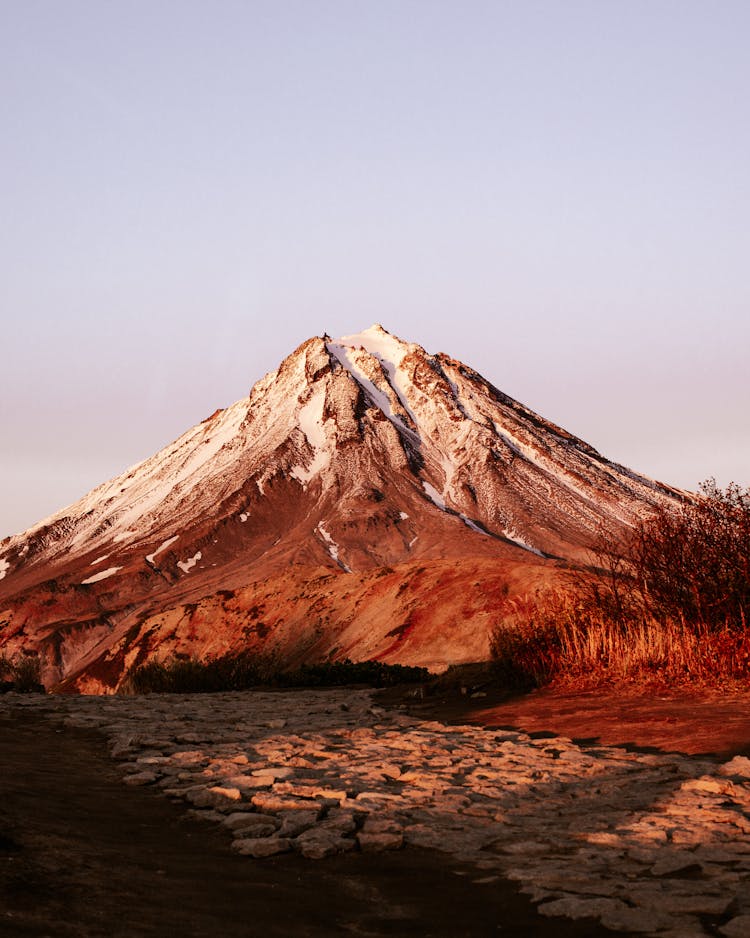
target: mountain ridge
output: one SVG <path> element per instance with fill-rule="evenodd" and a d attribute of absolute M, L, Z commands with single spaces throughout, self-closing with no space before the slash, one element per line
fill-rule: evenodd
<path fill-rule="evenodd" d="M 244 590 L 250 583 L 275 582 L 280 595 L 317 568 L 364 581 L 377 568 L 403 567 L 469 558 L 502 566 L 511 580 L 524 568 L 523 582 L 547 578 L 550 568 L 582 560 L 603 531 L 618 537 L 655 507 L 684 494 L 607 460 L 590 445 L 501 392 L 471 368 L 445 354 L 430 355 L 418 344 L 404 342 L 376 324 L 363 332 L 335 339 L 325 335 L 308 339 L 252 387 L 249 396 L 215 412 L 159 451 L 29 530 L 0 542 L 0 650 L 39 649 L 49 682 L 69 681 L 98 657 L 106 657 L 123 637 L 166 611 L 207 601 L 219 591 Z M 418 643 L 412 627 L 403 643 L 376 643 L 375 653 L 397 661 L 411 654 Z M 278 621 L 255 645 L 289 650 L 292 639 Z M 215 626 L 227 649 L 241 641 L 227 615 Z M 329 624 L 315 654 L 336 654 L 335 624 Z M 100 690 L 116 686 L 128 666 L 124 657 L 120 675 L 110 668 Z M 183 653 L 206 651 L 204 635 Z M 144 647 L 141 630 L 128 646 Z M 151 651 L 166 654 L 168 643 L 160 642 Z"/>

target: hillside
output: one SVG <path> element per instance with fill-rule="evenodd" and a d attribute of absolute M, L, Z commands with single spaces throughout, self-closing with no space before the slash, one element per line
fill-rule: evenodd
<path fill-rule="evenodd" d="M 349 656 L 440 667 L 485 655 L 488 631 L 506 594 L 530 591 L 582 559 L 602 534 L 618 538 L 655 506 L 678 498 L 679 492 L 609 461 L 588 444 L 514 401 L 459 361 L 403 341 L 376 325 L 354 336 L 310 338 L 252 388 L 250 395 L 199 423 L 167 447 L 28 531 L 0 542 L 0 652 L 39 651 L 46 683 L 95 692 L 113 690 L 129 668 L 153 655 L 219 653 L 242 647 L 272 650 L 286 660 Z"/>

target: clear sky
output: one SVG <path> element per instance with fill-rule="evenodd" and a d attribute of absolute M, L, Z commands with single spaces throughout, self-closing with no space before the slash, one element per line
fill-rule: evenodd
<path fill-rule="evenodd" d="M 25 528 L 156 450 L 216 409 L 245 395 L 253 383 L 310 335 L 355 333 L 377 321 L 401 337 L 460 358 L 505 391 L 631 468 L 690 489 L 709 476 L 750 485 L 750 105 L 750 2 L 690 0 L 271 0 L 0 0 L 0 537 Z"/>

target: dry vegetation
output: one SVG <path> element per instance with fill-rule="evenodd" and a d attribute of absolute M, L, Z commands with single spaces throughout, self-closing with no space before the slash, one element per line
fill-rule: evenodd
<path fill-rule="evenodd" d="M 347 660 L 306 665 L 294 670 L 284 669 L 273 657 L 244 652 L 239 652 L 200 660 L 193 658 L 173 658 L 166 661 L 152 661 L 137 668 L 130 675 L 122 691 L 128 693 L 203 693 L 245 690 L 255 687 L 317 687 L 362 684 L 377 687 L 424 681 L 430 676 L 425 668 L 387 664 L 373 660 L 354 662 Z"/>
<path fill-rule="evenodd" d="M 40 662 L 36 654 L 21 654 L 10 658 L 4 655 L 0 655 L 0 692 L 14 691 L 21 693 L 37 692 L 45 690 L 40 682 Z"/>
<path fill-rule="evenodd" d="M 750 682 L 750 492 L 732 484 L 723 491 L 711 481 L 704 484 L 699 499 L 684 501 L 676 512 L 664 509 L 639 525 L 627 545 L 603 544 L 596 553 L 593 571 L 572 578 L 569 588 L 508 602 L 505 615 L 491 635 L 491 651 L 496 670 L 505 683 L 525 688 L 553 683 L 571 683 L 580 686 L 612 682 L 658 683 L 667 686 L 692 682 L 714 684 Z"/>

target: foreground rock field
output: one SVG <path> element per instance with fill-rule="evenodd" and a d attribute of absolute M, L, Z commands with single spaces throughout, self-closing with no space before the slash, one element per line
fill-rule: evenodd
<path fill-rule="evenodd" d="M 677 938 L 710 935 L 744 938 L 750 933 L 750 759 L 738 756 L 725 763 L 685 756 L 635 753 L 611 747 L 581 747 L 562 737 L 535 739 L 520 733 L 427 722 L 374 705 L 369 691 L 330 690 L 277 693 L 234 693 L 199 696 L 100 697 L 37 696 L 0 698 L 0 707 L 27 708 L 72 726 L 98 729 L 109 738 L 112 757 L 122 762 L 124 784 L 150 787 L 232 833 L 234 849 L 256 863 L 271 855 L 294 850 L 313 861 L 347 850 L 383 851 L 416 845 L 445 852 L 476 867 L 479 882 L 510 877 L 539 904 L 539 912 L 549 916 L 594 917 L 611 930 Z"/>

